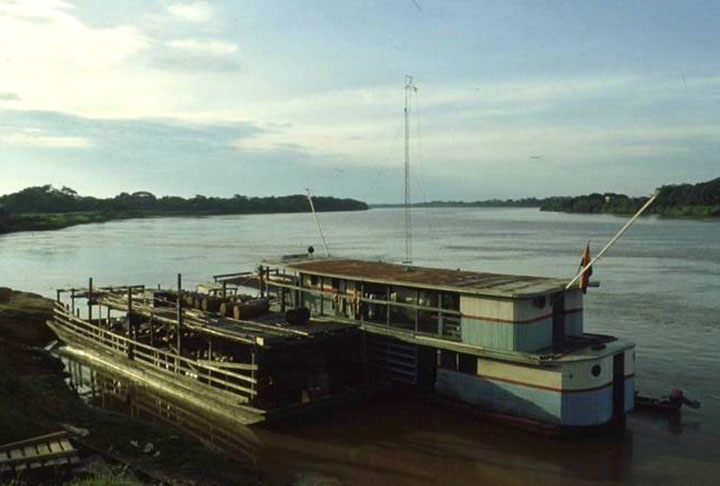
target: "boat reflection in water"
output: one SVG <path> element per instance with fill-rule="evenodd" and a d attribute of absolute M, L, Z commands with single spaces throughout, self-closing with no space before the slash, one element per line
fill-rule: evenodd
<path fill-rule="evenodd" d="M 122 413 L 140 421 L 175 426 L 194 438 L 210 449 L 222 452 L 252 469 L 256 469 L 258 460 L 257 452 L 260 447 L 260 441 L 250 428 L 225 420 L 220 417 L 210 417 L 200 412 L 174 402 L 154 393 L 149 388 L 143 388 L 99 371 L 85 364 L 67 357 L 62 357 L 68 375 L 67 382 L 84 401 L 93 406 Z"/>

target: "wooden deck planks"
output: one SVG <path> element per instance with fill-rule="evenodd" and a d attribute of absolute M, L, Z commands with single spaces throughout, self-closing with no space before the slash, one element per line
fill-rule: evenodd
<path fill-rule="evenodd" d="M 0 474 L 5 475 L 9 473 L 20 474 L 36 471 L 50 467 L 65 466 L 79 463 L 78 452 L 69 440 L 66 432 L 58 432 L 0 446 Z"/>

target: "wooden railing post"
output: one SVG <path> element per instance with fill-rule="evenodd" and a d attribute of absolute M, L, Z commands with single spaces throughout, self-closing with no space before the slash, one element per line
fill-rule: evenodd
<path fill-rule="evenodd" d="M 177 350 L 178 356 L 182 356 L 182 329 L 183 319 L 182 296 L 182 277 L 179 272 L 177 275 Z"/>
<path fill-rule="evenodd" d="M 88 321 L 91 322 L 92 320 L 92 306 L 93 284 L 93 279 L 91 276 L 89 279 L 88 293 L 87 297 L 88 305 Z"/>

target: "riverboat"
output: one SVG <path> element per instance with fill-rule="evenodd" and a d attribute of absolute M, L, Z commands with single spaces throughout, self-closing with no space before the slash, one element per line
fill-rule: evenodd
<path fill-rule="evenodd" d="M 331 406 L 379 387 L 393 386 L 432 394 L 504 421 L 560 431 L 621 423 L 634 403 L 634 344 L 613 337 L 583 332 L 583 293 L 578 284 L 566 289 L 568 280 L 419 267 L 410 265 L 336 258 L 320 258 L 305 254 L 263 263 L 255 272 L 219 275 L 199 292 L 182 291 L 181 282 L 174 291 L 132 286 L 76 289 L 59 289 L 53 318 L 47 324 L 68 344 L 62 352 L 207 411 L 246 424 L 279 419 L 321 407 Z M 255 285 L 258 296 L 241 295 L 238 285 Z"/>

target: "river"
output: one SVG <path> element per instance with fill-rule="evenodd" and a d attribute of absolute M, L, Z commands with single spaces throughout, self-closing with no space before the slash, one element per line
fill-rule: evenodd
<path fill-rule="evenodd" d="M 720 477 L 720 365 L 720 222 L 641 218 L 595 267 L 592 279 L 600 282 L 600 287 L 590 289 L 585 300 L 586 331 L 613 334 L 637 343 L 636 384 L 642 392 L 658 396 L 678 387 L 703 404 L 699 410 L 686 410 L 677 418 L 631 415 L 625 432 L 614 436 L 548 439 L 478 421 L 431 405 L 389 399 L 358 409 L 340 409 L 327 418 L 277 428 L 259 427 L 253 433 L 262 446 L 252 466 L 273 483 L 300 477 L 306 484 L 461 484 L 481 482 L 514 484 L 540 481 L 551 484 L 606 483 L 629 480 L 641 483 L 705 483 Z M 84 286 L 92 276 L 96 285 L 147 284 L 172 285 L 180 271 L 187 287 L 210 279 L 211 275 L 252 269 L 261 259 L 302 252 L 311 244 L 322 254 L 322 243 L 310 214 L 283 214 L 128 220 L 79 226 L 51 232 L 21 233 L 0 236 L 0 284 L 52 296 L 57 287 Z M 624 218 L 602 215 L 574 215 L 513 208 L 414 209 L 413 216 L 413 260 L 415 264 L 483 271 L 563 277 L 571 277 L 577 269 L 581 253 L 588 239 L 594 254 L 624 225 Z M 377 209 L 361 212 L 319 214 L 332 255 L 399 261 L 404 257 L 403 212 L 399 209 Z"/>

